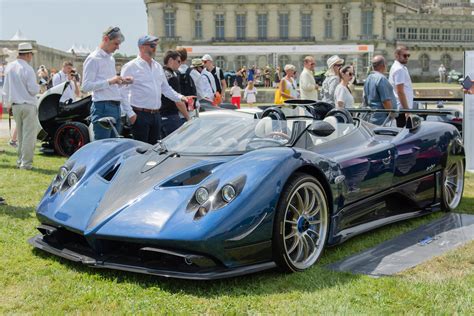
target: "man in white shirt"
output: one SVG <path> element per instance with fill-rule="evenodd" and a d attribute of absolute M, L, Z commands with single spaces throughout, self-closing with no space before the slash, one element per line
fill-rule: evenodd
<path fill-rule="evenodd" d="M 5 74 L 4 93 L 7 107 L 12 110 L 16 125 L 18 136 L 18 154 L 17 167 L 28 170 L 32 169 L 34 151 L 36 140 L 38 123 L 37 112 L 37 101 L 36 96 L 39 92 L 40 88 L 36 81 L 36 75 L 34 70 L 29 64 L 33 57 L 33 51 L 31 43 L 20 43 L 18 46 L 18 56 L 16 60 L 8 64 L 5 70 Z"/>
<path fill-rule="evenodd" d="M 200 100 L 206 99 L 205 98 L 204 88 L 203 85 L 203 81 L 201 77 L 201 73 L 204 69 L 204 65 L 201 59 L 197 58 L 193 59 L 192 58 L 191 66 L 192 70 L 190 73 L 190 75 L 195 85 L 196 89 L 196 107 L 200 108 Z M 206 78 L 206 85 L 210 85 L 209 84 Z M 207 102 L 212 104 L 212 101 Z"/>
<path fill-rule="evenodd" d="M 134 139 L 154 144 L 161 138 L 161 134 L 162 120 L 160 114 L 160 109 L 162 105 L 161 98 L 162 94 L 174 102 L 187 102 L 188 98 L 178 93 L 170 87 L 162 66 L 157 61 L 153 60 L 158 42 L 158 37 L 147 35 L 142 37 L 138 41 L 139 55 L 122 67 L 121 76 L 124 78 L 129 77 L 133 77 L 133 83 L 129 85 L 123 86 L 121 90 L 123 103 L 122 107 L 126 115 L 129 117 L 132 124 L 132 132 Z"/>
<path fill-rule="evenodd" d="M 389 82 L 393 87 L 395 96 L 397 101 L 397 105 L 398 109 L 413 109 L 413 102 L 414 94 L 411 79 L 406 65 L 410 56 L 407 46 L 398 46 L 395 51 L 395 61 L 390 70 L 389 77 Z M 406 123 L 406 115 L 400 114 L 397 118 L 397 127 L 404 127 Z"/>
<path fill-rule="evenodd" d="M 52 79 L 52 83 L 53 87 L 68 81 L 69 83 L 62 95 L 60 99 L 60 103 L 70 103 L 74 102 L 76 98 L 80 96 L 79 84 L 76 80 L 76 76 L 74 76 L 73 67 L 73 63 L 70 61 L 65 61 L 62 66 L 62 70 L 55 74 Z"/>
<path fill-rule="evenodd" d="M 316 64 L 314 57 L 310 56 L 306 56 L 304 59 L 304 67 L 299 79 L 300 89 L 300 93 L 301 99 L 305 100 L 309 100 L 318 101 L 318 90 L 319 88 L 315 81 L 314 76 L 314 69 Z"/>
<path fill-rule="evenodd" d="M 215 79 L 211 72 L 210 71 L 213 67 L 211 63 L 204 63 L 203 61 L 203 68 L 201 74 L 201 84 L 202 92 L 203 94 L 201 99 L 200 100 L 201 104 L 206 102 L 211 104 L 212 105 L 214 98 L 215 94 L 217 90 Z"/>
<path fill-rule="evenodd" d="M 126 78 L 116 75 L 115 61 L 112 55 L 119 47 L 124 40 L 124 36 L 118 27 L 109 27 L 103 34 L 102 40 L 99 46 L 96 50 L 89 54 L 84 63 L 82 90 L 86 92 L 92 92 L 92 97 L 91 116 L 95 140 L 116 137 L 113 130 L 102 127 L 98 122 L 99 119 L 105 117 L 113 117 L 116 121 L 115 127 L 119 131 L 121 128 L 121 112 L 120 105 L 122 97 L 119 88 L 120 84 L 128 84 L 132 82 L 134 78 Z"/>

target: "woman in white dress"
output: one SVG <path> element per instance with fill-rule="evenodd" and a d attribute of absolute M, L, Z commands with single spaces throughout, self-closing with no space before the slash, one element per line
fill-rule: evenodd
<path fill-rule="evenodd" d="M 255 88 L 252 80 L 250 80 L 244 91 L 244 98 L 246 99 L 246 103 L 249 104 L 257 103 L 256 102 L 256 96 L 258 93 L 256 88 Z"/>
<path fill-rule="evenodd" d="M 349 87 L 350 82 L 351 82 L 354 75 L 354 69 L 350 64 L 341 68 L 339 72 L 340 79 L 340 83 L 336 87 L 334 95 L 335 103 L 337 109 L 348 108 L 354 108 L 354 99 L 351 91 Z"/>

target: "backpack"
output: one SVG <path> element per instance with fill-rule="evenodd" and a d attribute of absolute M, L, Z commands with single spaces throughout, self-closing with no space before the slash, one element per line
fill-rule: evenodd
<path fill-rule="evenodd" d="M 192 68 L 188 68 L 185 73 L 180 73 L 180 79 L 181 93 L 185 96 L 196 96 L 196 87 L 194 82 L 190 74 L 192 70 Z"/>

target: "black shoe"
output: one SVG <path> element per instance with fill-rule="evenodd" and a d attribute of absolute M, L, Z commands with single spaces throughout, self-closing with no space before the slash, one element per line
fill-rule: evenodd
<path fill-rule="evenodd" d="M 1 197 L 0 198 L 0 205 L 5 205 L 6 203 L 5 199 Z"/>

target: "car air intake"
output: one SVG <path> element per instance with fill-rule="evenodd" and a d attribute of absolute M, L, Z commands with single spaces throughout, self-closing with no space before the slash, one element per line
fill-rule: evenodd
<path fill-rule="evenodd" d="M 102 175 L 103 178 L 108 181 L 111 181 L 118 170 L 121 164 L 119 163 L 120 164 L 115 164 L 113 165 L 105 171 Z"/>

